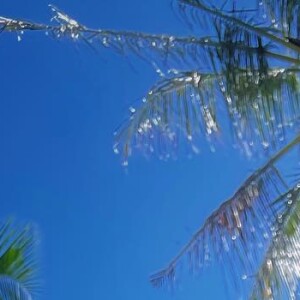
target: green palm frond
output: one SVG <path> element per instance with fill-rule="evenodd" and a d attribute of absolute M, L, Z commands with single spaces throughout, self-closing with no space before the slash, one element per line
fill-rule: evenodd
<path fill-rule="evenodd" d="M 8 277 L 17 282 L 30 293 L 34 293 L 38 287 L 36 279 L 36 270 L 37 268 L 34 255 L 35 242 L 35 236 L 33 231 L 29 226 L 22 229 L 15 229 L 10 222 L 0 224 L 0 278 L 4 277 Z"/>
<path fill-rule="evenodd" d="M 259 149 L 276 148 L 277 144 L 284 140 L 286 128 L 293 125 L 298 119 L 300 111 L 299 94 L 299 82 L 296 69 L 268 69 L 267 73 L 262 74 L 244 70 L 228 70 L 224 69 L 224 73 L 214 73 L 186 72 L 173 74 L 161 80 L 158 84 L 151 88 L 139 107 L 131 109 L 131 114 L 127 121 L 116 131 L 114 151 L 121 154 L 125 162 L 133 150 L 140 149 L 147 154 L 157 153 L 159 157 L 166 158 L 171 155 L 178 154 L 183 140 L 187 141 L 193 151 L 197 153 L 201 143 L 201 139 L 206 139 L 210 143 L 215 142 L 220 133 L 224 116 L 217 107 L 225 107 L 230 121 L 229 125 L 234 133 L 236 140 L 250 155 Z"/>
<path fill-rule="evenodd" d="M 290 153 L 293 147 L 300 143 L 300 135 L 298 137 L 281 150 L 262 167 L 250 176 L 230 199 L 226 201 L 211 215 L 206 220 L 204 224 L 195 234 L 191 240 L 173 260 L 169 264 L 165 269 L 153 275 L 150 279 L 153 285 L 157 287 L 168 284 L 173 285 L 178 276 L 179 266 L 186 263 L 194 270 L 199 270 L 214 260 L 224 263 L 228 263 L 236 284 L 238 282 L 237 278 L 241 278 L 247 274 L 254 274 L 260 258 L 263 254 L 264 248 L 268 245 L 276 227 L 278 217 L 283 211 L 285 196 L 290 189 L 290 184 L 278 167 L 277 164 Z"/>

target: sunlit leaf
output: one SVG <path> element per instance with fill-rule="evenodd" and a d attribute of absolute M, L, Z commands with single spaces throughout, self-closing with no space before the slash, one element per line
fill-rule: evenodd
<path fill-rule="evenodd" d="M 195 234 L 190 241 L 170 263 L 165 269 L 153 275 L 150 279 L 153 285 L 157 287 L 168 285 L 174 286 L 179 276 L 178 272 L 186 265 L 194 271 L 200 270 L 207 265 L 214 261 L 221 262 L 224 268 L 229 268 L 233 282 L 237 289 L 239 285 L 239 279 L 245 280 L 250 276 L 256 273 L 257 268 L 266 248 L 273 240 L 273 235 L 278 232 L 278 219 L 284 212 L 288 213 L 286 209 L 291 197 L 289 193 L 291 185 L 276 165 L 286 157 L 294 147 L 300 143 L 300 137 L 298 137 L 282 149 L 261 168 L 252 174 L 229 200 L 223 202 L 223 204 L 208 217 L 205 222 Z"/>
<path fill-rule="evenodd" d="M 263 300 L 274 299 L 283 299 L 284 296 L 290 299 L 297 299 L 297 287 L 299 282 L 300 276 L 299 262 L 300 256 L 300 229 L 299 225 L 300 215 L 300 185 L 299 183 L 289 191 L 285 196 L 285 209 L 278 217 L 272 240 L 266 253 L 263 262 L 258 271 L 255 277 L 255 281 L 251 297 L 252 300 L 259 299 Z"/>
<path fill-rule="evenodd" d="M 265 73 L 237 70 L 231 70 L 218 74 L 214 73 L 186 72 L 171 75 L 163 79 L 149 91 L 143 100 L 141 105 L 131 109 L 130 118 L 116 131 L 114 152 L 121 153 L 125 162 L 132 152 L 138 149 L 147 154 L 156 153 L 158 157 L 165 158 L 178 154 L 183 145 L 189 145 L 190 149 L 197 153 L 201 145 L 201 140 L 207 140 L 212 146 L 219 136 L 222 128 L 222 121 L 226 115 L 223 110 L 222 115 L 217 108 L 222 106 L 226 108 L 229 125 L 234 133 L 236 141 L 250 155 L 261 149 L 274 148 L 284 140 L 286 130 L 298 120 L 300 111 L 299 100 L 299 87 L 297 70 L 281 69 L 269 70 Z"/>

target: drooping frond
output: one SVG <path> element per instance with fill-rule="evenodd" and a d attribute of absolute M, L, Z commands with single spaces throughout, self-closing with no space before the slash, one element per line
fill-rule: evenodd
<path fill-rule="evenodd" d="M 3 300 L 32 300 L 32 296 L 31 295 L 27 290 L 27 289 L 22 286 L 19 282 L 7 276 L 0 276 L 0 299 Z"/>
<path fill-rule="evenodd" d="M 252 152 L 253 140 L 267 148 L 283 138 L 286 127 L 298 119 L 298 70 L 293 66 L 300 63 L 297 57 L 283 54 L 279 51 L 274 51 L 274 46 L 278 44 L 294 50 L 295 46 L 280 38 L 269 29 L 253 25 L 250 21 L 219 10 L 199 0 L 179 0 L 179 4 L 197 11 L 207 12 L 211 17 L 209 37 L 178 37 L 170 35 L 162 35 L 88 28 L 55 7 L 51 6 L 56 24 L 52 25 L 35 24 L 31 22 L 0 17 L 0 28 L 4 31 L 16 32 L 20 36 L 25 30 L 42 30 L 57 38 L 69 38 L 74 41 L 82 41 L 90 46 L 110 48 L 121 54 L 132 53 L 148 61 L 168 63 L 179 75 L 167 77 L 153 87 L 145 98 L 146 102 L 141 105 L 117 134 L 116 144 L 120 146 L 125 162 L 133 147 L 143 148 L 147 154 L 157 150 L 161 158 L 177 153 L 182 137 L 187 138 L 194 151 L 198 152 L 197 137 L 211 139 L 211 132 L 218 132 L 221 127 L 216 113 L 218 104 L 217 98 L 222 94 L 236 140 L 243 146 L 248 154 Z M 275 60 L 284 65 L 284 69 L 271 67 Z M 179 71 L 183 69 L 196 70 L 189 72 Z M 199 84 L 194 82 L 194 75 L 196 82 L 200 78 Z"/>
<path fill-rule="evenodd" d="M 11 280 L 16 282 L 30 293 L 34 293 L 38 287 L 36 279 L 36 268 L 37 268 L 34 255 L 35 239 L 34 232 L 29 226 L 22 229 L 16 229 L 9 223 L 2 223 L 0 226 L 0 278 L 7 277 L 11 278 Z M 8 282 L 7 280 L 1 281 L 0 279 L 0 285 Z"/>
<path fill-rule="evenodd" d="M 180 266 L 189 265 L 192 270 L 199 270 L 209 263 L 214 260 L 227 264 L 234 278 L 235 284 L 238 285 L 238 278 L 245 279 L 247 275 L 255 273 L 255 269 L 260 258 L 264 252 L 264 247 L 270 242 L 277 220 L 279 214 L 282 210 L 282 202 L 277 201 L 283 199 L 290 187 L 288 182 L 276 164 L 284 158 L 291 150 L 296 145 L 300 144 L 300 136 L 299 136 L 279 152 L 261 168 L 251 175 L 231 198 L 223 203 L 218 209 L 209 216 L 202 227 L 196 233 L 188 244 L 183 249 L 169 264 L 165 269 L 153 275 L 150 279 L 153 285 L 157 287 L 167 284 L 173 285 L 177 278 Z"/>
<path fill-rule="evenodd" d="M 255 281 L 250 299 L 255 300 L 282 299 L 287 296 L 290 299 L 297 299 L 297 289 L 300 278 L 300 270 L 299 266 L 300 254 L 300 230 L 299 226 L 300 220 L 300 183 L 290 190 L 281 201 L 284 205 L 283 213 L 278 216 L 271 243 L 268 250 L 256 276 L 255 277 Z"/>
<path fill-rule="evenodd" d="M 222 127 L 221 119 L 224 123 L 224 113 L 220 115 L 216 107 L 225 107 L 228 114 L 229 123 L 235 135 L 237 142 L 250 154 L 254 152 L 261 147 L 265 149 L 271 147 L 275 148 L 278 143 L 284 139 L 287 126 L 291 126 L 298 120 L 300 111 L 298 78 L 295 70 L 289 69 L 269 69 L 267 73 L 262 73 L 231 69 L 227 71 L 224 68 L 224 73 L 217 74 L 213 73 L 188 72 L 172 74 L 169 78 L 165 78 L 151 89 L 145 97 L 139 107 L 131 108 L 131 114 L 128 120 L 116 131 L 114 151 L 123 155 L 123 161 L 127 161 L 129 155 L 136 149 L 140 149 L 147 154 L 154 152 L 160 157 L 164 158 L 178 153 L 183 140 L 187 141 L 193 151 L 197 152 L 202 138 L 212 142 L 218 137 Z M 219 102 L 223 99 L 223 104 Z"/>
<path fill-rule="evenodd" d="M 182 138 L 189 141 L 194 151 L 198 151 L 193 139 L 204 137 L 211 138 L 218 130 L 216 119 L 215 97 L 214 92 L 217 82 L 214 76 L 202 74 L 195 72 L 186 72 L 188 73 L 177 74 L 172 78 L 163 80 L 149 91 L 141 106 L 137 109 L 131 108 L 132 112 L 128 122 L 123 125 L 116 133 L 115 138 L 115 153 L 121 152 L 124 159 L 126 161 L 133 148 L 139 148 L 148 154 L 157 151 L 160 156 L 165 157 L 174 154 L 176 150 L 179 146 Z"/>

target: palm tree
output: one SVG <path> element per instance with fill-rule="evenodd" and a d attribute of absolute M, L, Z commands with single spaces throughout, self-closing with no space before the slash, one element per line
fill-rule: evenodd
<path fill-rule="evenodd" d="M 29 225 L 21 229 L 15 228 L 11 222 L 1 222 L 0 227 L 0 300 L 31 300 L 35 294 L 38 287 L 38 284 L 36 278 L 36 263 L 34 257 L 34 251 L 36 240 L 33 230 Z"/>
<path fill-rule="evenodd" d="M 197 153 L 204 140 L 212 147 L 216 147 L 223 127 L 229 126 L 235 143 L 249 156 L 259 153 L 266 154 L 270 159 L 249 177 L 231 198 L 227 200 L 209 217 L 179 254 L 161 271 L 150 277 L 154 286 L 173 285 L 177 278 L 182 265 L 188 264 L 194 270 L 202 269 L 215 258 L 229 268 L 236 288 L 249 293 L 250 299 L 279 299 L 287 297 L 295 300 L 300 274 L 298 263 L 300 256 L 300 230 L 299 226 L 300 210 L 300 186 L 297 171 L 294 177 L 290 176 L 298 161 L 295 151 L 300 144 L 300 134 L 295 130 L 300 114 L 299 82 L 300 46 L 300 3 L 296 0 L 259 0 L 249 8 L 235 1 L 226 1 L 221 4 L 212 4 L 204 0 L 172 0 L 173 8 L 192 30 L 193 35 L 181 37 L 169 35 L 88 28 L 51 5 L 56 24 L 47 25 L 16 19 L 0 17 L 0 31 L 17 32 L 19 41 L 24 31 L 43 31 L 56 38 L 68 38 L 74 41 L 81 41 L 92 48 L 99 47 L 110 48 L 121 54 L 133 54 L 153 65 L 161 79 L 149 89 L 139 106 L 130 108 L 131 114 L 115 133 L 114 151 L 122 155 L 124 165 L 128 164 L 128 157 L 138 149 L 147 154 L 157 153 L 162 159 L 182 153 L 182 144 L 189 145 L 190 150 Z"/>

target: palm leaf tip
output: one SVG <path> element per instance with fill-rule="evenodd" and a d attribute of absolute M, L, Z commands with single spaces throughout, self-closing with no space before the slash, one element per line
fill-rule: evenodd
<path fill-rule="evenodd" d="M 16 19 L 8 18 L 0 16 L 0 33 L 4 31 L 15 32 L 20 33 L 24 33 L 25 30 L 46 30 L 47 28 L 47 26 L 42 24 L 33 23 L 28 21 Z"/>
<path fill-rule="evenodd" d="M 18 282 L 7 276 L 0 276 L 0 296 L 1 300 L 32 300 L 32 296 L 31 295 L 25 287 L 24 287 Z"/>
<path fill-rule="evenodd" d="M 158 288 L 159 288 L 167 284 L 172 288 L 174 286 L 175 282 L 175 270 L 172 265 L 168 268 L 160 271 L 151 275 L 149 280 L 153 287 Z"/>

